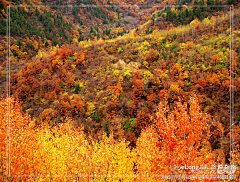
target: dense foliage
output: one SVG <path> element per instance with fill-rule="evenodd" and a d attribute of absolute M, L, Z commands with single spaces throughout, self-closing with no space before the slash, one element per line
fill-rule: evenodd
<path fill-rule="evenodd" d="M 174 175 L 180 173 L 186 176 L 193 173 L 187 170 L 174 172 L 174 166 L 195 165 L 230 165 L 232 158 L 239 166 L 240 105 L 240 46 L 240 10 L 234 9 L 233 25 L 230 18 L 229 6 L 221 7 L 195 7 L 185 5 L 219 5 L 234 4 L 238 9 L 239 5 L 236 1 L 191 1 L 187 0 L 171 1 L 109 1 L 81 0 L 69 1 L 61 0 L 36 2 L 32 0 L 8 1 L 2 0 L 0 6 L 1 10 L 0 43 L 0 81 L 1 105 L 0 109 L 1 133 L 1 178 L 4 178 L 9 166 L 4 163 L 10 157 L 11 170 L 14 174 L 31 175 L 80 175 L 72 180 L 80 180 L 82 175 L 89 180 L 120 181 L 138 181 L 151 180 L 159 181 L 163 175 Z M 6 89 L 7 68 L 9 62 L 5 61 L 6 52 L 6 6 L 10 5 L 52 5 L 48 7 L 12 7 L 10 20 L 11 26 L 10 50 L 10 98 L 4 96 Z M 233 145 L 229 141 L 233 133 L 230 133 L 230 109 L 233 109 L 234 128 L 234 151 L 229 152 Z M 4 129 L 9 128 L 7 106 L 11 102 L 11 131 Z M 233 108 L 230 102 L 230 90 L 233 90 L 234 98 Z M 45 176 L 47 180 L 56 180 L 49 176 Z M 13 138 L 8 142 L 9 131 Z M 233 37 L 234 47 L 229 44 Z M 170 6 L 179 2 L 180 6 Z M 72 5 L 67 7 L 54 5 Z M 234 86 L 229 83 L 234 79 Z M 146 5 L 163 5 L 158 7 Z M 212 172 L 207 170 L 206 175 Z M 129 6 L 131 2 L 136 5 Z M 3 152 L 10 149 L 9 153 Z M 13 177 L 14 181 L 20 180 Z"/>
<path fill-rule="evenodd" d="M 108 138 L 105 134 L 100 134 L 101 140 L 95 141 L 84 134 L 81 127 L 76 127 L 68 118 L 66 123 L 57 126 L 51 127 L 47 124 L 43 124 L 37 127 L 29 115 L 23 114 L 20 109 L 20 104 L 12 98 L 3 99 L 0 103 L 0 114 L 1 128 L 0 133 L 2 140 L 0 149 L 1 159 L 1 180 L 6 180 L 5 174 L 11 168 L 11 181 L 17 181 L 22 178 L 16 175 L 24 175 L 26 179 L 32 179 L 32 176 L 41 181 L 45 181 L 49 180 L 54 181 L 64 180 L 64 176 L 68 176 L 68 180 L 81 180 L 83 179 L 100 181 L 102 180 L 117 181 L 121 180 L 140 181 L 158 181 L 162 179 L 162 175 L 180 174 L 184 176 L 191 174 L 198 175 L 218 175 L 220 171 L 215 170 L 193 171 L 187 169 L 181 170 L 175 170 L 173 166 L 185 166 L 216 165 L 220 162 L 224 163 L 224 156 L 216 150 L 213 151 L 211 145 L 208 140 L 210 136 L 210 125 L 207 125 L 207 118 L 200 112 L 200 108 L 195 97 L 192 97 L 189 102 L 190 108 L 187 108 L 187 103 L 177 102 L 178 107 L 165 118 L 166 111 L 164 108 L 164 104 L 160 103 L 158 108 L 157 117 L 153 125 L 149 126 L 141 132 L 141 136 L 137 140 L 137 145 L 134 150 L 130 149 L 127 142 L 122 138 L 116 141 L 113 137 L 113 132 Z M 239 153 L 235 150 L 233 157 L 235 161 L 239 162 Z M 8 106 L 10 104 L 10 112 L 11 118 L 9 121 Z M 215 131 L 221 131 L 222 127 L 220 124 Z M 190 111 L 190 118 L 187 116 Z M 8 136 L 11 138 L 4 140 Z M 230 174 L 228 169 L 227 173 Z"/>

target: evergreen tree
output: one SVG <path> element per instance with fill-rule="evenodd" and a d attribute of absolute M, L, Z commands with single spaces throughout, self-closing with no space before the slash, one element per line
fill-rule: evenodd
<path fill-rule="evenodd" d="M 46 39 L 45 46 L 46 47 L 48 47 L 49 44 L 47 40 Z"/>
<path fill-rule="evenodd" d="M 79 42 L 84 40 L 84 38 L 81 34 L 78 39 Z"/>
<path fill-rule="evenodd" d="M 95 119 L 97 123 L 101 120 L 101 118 L 96 111 L 94 114 L 94 119 Z"/>
<path fill-rule="evenodd" d="M 90 26 L 90 33 L 93 33 L 94 31 L 92 26 Z"/>
<path fill-rule="evenodd" d="M 108 24 L 108 21 L 105 19 L 103 19 L 103 24 Z"/>
<path fill-rule="evenodd" d="M 80 88 L 79 84 L 76 84 L 74 91 L 75 93 L 79 93 L 77 92 L 81 89 Z"/>

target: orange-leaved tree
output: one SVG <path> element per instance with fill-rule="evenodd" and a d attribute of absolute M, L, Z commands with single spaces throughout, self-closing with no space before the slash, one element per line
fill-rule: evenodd
<path fill-rule="evenodd" d="M 211 125 L 209 117 L 204 113 L 200 112 L 200 108 L 196 97 L 191 97 L 189 101 L 189 108 L 187 102 L 183 103 L 180 101 L 176 103 L 177 107 L 171 112 L 167 111 L 166 107 L 161 102 L 158 107 L 157 118 L 154 124 L 143 131 L 137 141 L 136 147 L 137 159 L 137 167 L 138 173 L 144 177 L 151 175 L 159 180 L 162 179 L 162 175 L 191 175 L 196 174 L 200 175 L 209 174 L 216 174 L 216 170 L 211 170 L 212 165 L 217 165 L 214 158 L 209 140 L 210 138 L 210 125 Z M 200 169 L 200 167 L 205 168 L 207 164 L 208 169 Z"/>

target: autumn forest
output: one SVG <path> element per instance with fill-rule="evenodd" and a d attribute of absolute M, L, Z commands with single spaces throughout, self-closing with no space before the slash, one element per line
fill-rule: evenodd
<path fill-rule="evenodd" d="M 0 0 L 0 145 L 0 181 L 92 181 L 96 182 L 121 181 L 240 181 L 240 176 L 240 38 L 240 2 L 236 0 L 144 0 L 138 1 L 120 0 Z"/>

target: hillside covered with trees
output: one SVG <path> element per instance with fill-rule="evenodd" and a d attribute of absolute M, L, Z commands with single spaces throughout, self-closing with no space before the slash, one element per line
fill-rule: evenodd
<path fill-rule="evenodd" d="M 239 97 L 240 85 L 240 15 L 239 2 L 235 1 L 208 0 L 150 1 L 119 1 L 115 0 L 101 1 L 96 0 L 86 1 L 73 0 L 39 1 L 30 0 L 10 1 L 1 0 L 0 53 L 0 86 L 1 100 L 0 104 L 1 140 L 0 146 L 1 160 L 1 179 L 15 181 L 29 179 L 46 180 L 121 181 L 164 181 L 161 176 L 181 175 L 186 177 L 190 175 L 206 176 L 230 175 L 233 169 L 235 178 L 239 181 L 240 103 Z M 195 171 L 188 169 L 176 170 L 173 166 L 185 166 L 193 166 L 207 165 L 209 169 Z M 6 36 L 8 12 L 5 8 L 10 5 L 10 38 Z M 235 165 L 235 168 L 221 169 L 210 169 L 212 165 Z M 9 61 L 6 48 L 10 46 Z M 10 70 L 9 86 L 7 80 Z"/>

